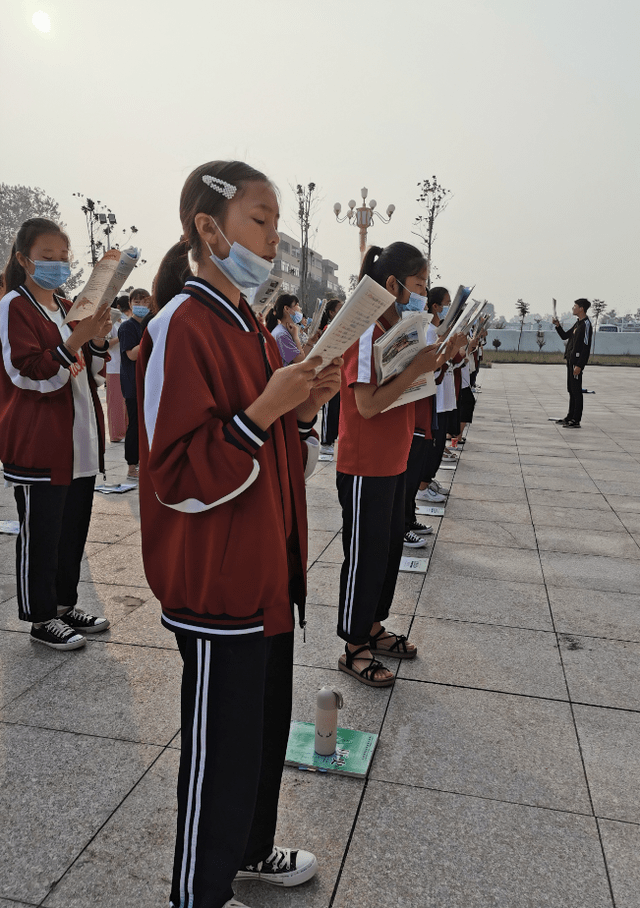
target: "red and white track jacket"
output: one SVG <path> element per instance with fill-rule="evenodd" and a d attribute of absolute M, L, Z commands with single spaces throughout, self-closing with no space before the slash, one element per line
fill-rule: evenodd
<path fill-rule="evenodd" d="M 271 373 L 282 365 L 276 341 L 260 327 L 244 299 L 238 308 L 202 279 L 194 279 L 150 321 L 142 340 L 137 370 L 140 423 L 140 492 L 143 559 L 149 584 L 162 605 L 164 625 L 175 632 L 202 636 L 253 633 L 276 634 L 293 629 L 292 603 L 297 603 L 303 623 L 307 550 L 307 533 L 304 464 L 311 427 L 298 424 L 295 413 L 287 413 L 264 433 L 243 412 L 263 391 Z"/>
<path fill-rule="evenodd" d="M 23 286 L 3 296 L 0 302 L 0 340 L 2 348 L 2 365 L 0 369 L 0 459 L 3 463 L 5 478 L 19 484 L 49 482 L 54 485 L 69 485 L 73 477 L 73 435 L 74 407 L 70 368 L 78 361 L 65 347 L 58 327 L 47 312 Z M 88 342 L 82 348 L 99 431 L 99 468 L 104 472 L 104 452 L 105 436 L 103 410 L 98 398 L 96 377 L 104 368 L 104 360 L 108 355 L 108 347 L 101 349 Z M 61 310 L 65 315 L 71 306 L 69 301 L 56 297 Z"/>

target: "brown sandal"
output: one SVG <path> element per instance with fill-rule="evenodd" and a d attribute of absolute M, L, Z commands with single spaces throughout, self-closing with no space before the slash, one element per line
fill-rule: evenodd
<path fill-rule="evenodd" d="M 370 660 L 363 670 L 359 671 L 353 667 L 353 662 L 359 658 L 364 662 L 367 658 L 358 655 L 369 650 L 369 646 L 365 645 L 360 647 L 352 652 L 345 645 L 345 661 L 338 659 L 338 669 L 351 675 L 363 684 L 374 687 L 388 687 L 393 685 L 395 681 L 395 676 L 388 678 L 379 680 L 375 680 L 373 676 L 381 669 L 389 670 L 383 664 L 371 656 Z"/>
<path fill-rule="evenodd" d="M 388 631 L 383 627 L 378 633 L 370 637 L 369 648 L 372 654 L 391 656 L 395 658 L 406 659 L 411 659 L 417 657 L 417 648 L 410 650 L 407 648 L 408 638 L 404 635 L 398 635 Z M 394 638 L 394 642 L 388 647 L 382 647 L 378 645 L 379 638 L 385 633 L 388 639 Z"/>

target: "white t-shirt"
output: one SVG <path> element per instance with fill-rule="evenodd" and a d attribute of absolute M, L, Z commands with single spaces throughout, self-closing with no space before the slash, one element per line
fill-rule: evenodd
<path fill-rule="evenodd" d="M 73 479 L 94 476 L 99 472 L 99 435 L 96 415 L 88 379 L 87 368 L 82 349 L 76 354 L 77 362 L 70 367 L 70 379 L 72 386 L 74 409 L 73 437 L 74 449 Z M 50 318 L 58 325 L 63 341 L 67 340 L 72 332 L 68 325 L 62 325 L 63 314 L 59 311 L 48 313 Z"/>
<path fill-rule="evenodd" d="M 449 368 L 445 374 L 442 382 L 436 385 L 436 410 L 439 414 L 456 408 L 456 401 L 454 380 L 451 368 Z M 432 323 L 427 326 L 426 333 L 426 340 L 428 345 L 437 343 L 439 339 L 437 333 L 436 328 Z M 435 374 L 438 378 L 440 369 Z"/>
<path fill-rule="evenodd" d="M 114 345 L 109 347 L 110 360 L 106 365 L 106 373 L 120 375 L 120 347 L 119 342 Z M 114 323 L 108 336 L 109 340 L 118 339 L 118 330 L 120 326 L 127 319 L 124 315 L 121 319 Z"/>
<path fill-rule="evenodd" d="M 470 361 L 462 365 L 461 370 L 461 389 L 470 387 L 470 367 L 469 362 L 474 362 L 473 361 L 473 355 L 472 353 Z"/>

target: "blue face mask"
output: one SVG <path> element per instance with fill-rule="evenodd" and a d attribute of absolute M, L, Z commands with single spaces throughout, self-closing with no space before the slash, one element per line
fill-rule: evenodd
<path fill-rule="evenodd" d="M 445 306 L 447 307 L 443 307 L 440 313 L 440 320 L 443 321 L 448 313 L 449 311 L 450 306 Z"/>
<path fill-rule="evenodd" d="M 273 263 L 261 258 L 237 242 L 230 244 L 225 235 L 214 220 L 216 226 L 230 247 L 228 258 L 220 259 L 212 252 L 211 247 L 207 244 L 210 254 L 210 259 L 227 279 L 238 289 L 242 291 L 248 291 L 258 288 L 267 280 L 273 268 Z"/>
<path fill-rule="evenodd" d="M 294 310 L 291 314 L 291 318 L 294 323 L 296 324 L 300 324 L 302 320 L 303 316 L 301 312 L 296 310 Z"/>
<path fill-rule="evenodd" d="M 140 305 L 133 305 L 132 310 L 133 314 L 138 318 L 142 319 L 147 316 L 149 310 L 146 306 Z"/>
<path fill-rule="evenodd" d="M 398 315 L 401 316 L 403 312 L 417 311 L 421 311 L 425 310 L 427 303 L 427 298 L 409 290 L 410 295 L 407 304 L 401 304 L 396 301 L 395 306 Z M 406 290 L 408 290 L 405 285 L 398 281 L 399 284 Z"/>
<path fill-rule="evenodd" d="M 71 274 L 71 269 L 69 263 L 64 261 L 35 261 L 28 259 L 35 267 L 34 273 L 29 275 L 36 284 L 43 289 L 50 290 L 55 290 L 67 281 Z"/>

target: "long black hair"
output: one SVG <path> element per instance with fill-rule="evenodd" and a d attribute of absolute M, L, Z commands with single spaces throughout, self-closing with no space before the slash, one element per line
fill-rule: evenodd
<path fill-rule="evenodd" d="M 18 260 L 17 252 L 29 258 L 32 247 L 41 235 L 50 234 L 59 234 L 69 243 L 69 238 L 63 229 L 56 223 L 48 218 L 35 217 L 27 220 L 22 224 L 13 243 L 10 255 L 3 274 L 4 292 L 8 293 L 16 289 L 25 282 L 27 275 L 24 269 Z"/>
<path fill-rule="evenodd" d="M 427 265 L 426 259 L 418 249 L 410 244 L 402 242 L 395 242 L 384 248 L 375 246 L 369 247 L 363 260 L 359 276 L 360 281 L 365 274 L 369 276 L 385 288 L 388 277 L 394 276 L 398 282 L 405 284 L 407 278 L 419 274 Z"/>
<path fill-rule="evenodd" d="M 266 327 L 269 331 L 273 331 L 277 325 L 284 317 L 284 311 L 285 307 L 292 307 L 299 303 L 298 297 L 292 294 L 284 293 L 279 295 L 274 306 L 269 311 L 266 317 L 265 322 Z"/>

